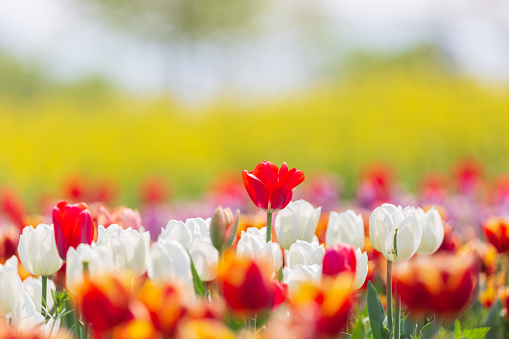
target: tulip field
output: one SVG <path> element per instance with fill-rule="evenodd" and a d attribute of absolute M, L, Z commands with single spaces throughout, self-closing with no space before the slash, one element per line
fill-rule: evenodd
<path fill-rule="evenodd" d="M 3 205 L 8 214 L 1 227 L 0 306 L 0 338 L 375 338 L 507 338 L 509 291 L 506 278 L 509 271 L 509 220 L 502 215 L 509 202 L 507 186 L 500 185 L 493 198 L 487 199 L 478 163 L 470 161 L 458 164 L 456 191 L 450 192 L 437 180 L 428 180 L 420 193 L 410 196 L 399 192 L 386 181 L 388 173 L 377 168 L 358 185 L 356 198 L 348 203 L 335 200 L 330 176 L 312 181 L 306 190 L 298 193 L 307 178 L 305 172 L 284 163 L 280 166 L 263 160 L 253 168 L 237 174 L 243 183 L 238 190 L 224 190 L 223 201 L 239 208 L 235 211 L 217 205 L 206 218 L 166 219 L 158 230 L 158 221 L 172 214 L 168 205 L 159 200 L 154 186 L 141 212 L 124 206 L 113 208 L 100 201 L 75 202 L 59 201 L 45 215 L 26 215 L 13 195 L 4 197 Z"/>

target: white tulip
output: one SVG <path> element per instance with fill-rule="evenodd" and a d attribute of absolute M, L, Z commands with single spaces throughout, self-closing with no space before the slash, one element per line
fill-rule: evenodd
<path fill-rule="evenodd" d="M 184 285 L 188 284 L 192 281 L 191 268 L 191 262 L 187 251 L 179 242 L 171 240 L 165 241 L 157 241 L 150 249 L 147 264 L 147 269 L 148 277 L 153 281 L 175 280 L 180 282 Z"/>
<path fill-rule="evenodd" d="M 321 212 L 321 207 L 315 209 L 309 202 L 303 200 L 299 200 L 294 202 L 290 202 L 286 208 L 278 212 L 275 221 L 275 229 L 278 241 L 284 249 L 289 249 L 292 244 L 298 239 L 311 242 L 314 236 Z"/>
<path fill-rule="evenodd" d="M 35 228 L 28 226 L 24 228 L 19 240 L 18 251 L 21 262 L 26 269 L 31 273 L 35 275 L 49 276 L 54 274 L 59 270 L 63 263 L 59 255 L 56 245 L 53 225 L 40 224 Z"/>
<path fill-rule="evenodd" d="M 349 210 L 339 213 L 332 211 L 329 215 L 328 225 L 327 225 L 325 241 L 327 247 L 341 243 L 348 243 L 353 245 L 357 248 L 363 249 L 364 243 L 364 223 L 361 215 L 357 215 L 353 210 Z"/>
<path fill-rule="evenodd" d="M 422 238 L 422 229 L 420 225 L 420 217 L 417 213 L 407 210 L 405 214 L 386 215 L 384 222 L 384 228 L 382 234 L 381 252 L 389 261 L 397 262 L 407 260 L 415 254 Z M 402 220 L 400 215 L 404 215 Z"/>
<path fill-rule="evenodd" d="M 273 273 L 277 272 L 281 267 L 283 262 L 282 251 L 278 243 L 266 241 L 266 227 L 259 229 L 252 227 L 245 231 L 241 231 L 241 236 L 237 244 L 237 256 L 242 257 L 242 256 L 257 259 L 262 258 L 271 263 L 271 268 Z"/>
<path fill-rule="evenodd" d="M 21 279 L 18 273 L 18 261 L 16 256 L 13 256 L 9 259 L 8 259 L 4 265 L 0 265 L 0 309 L 3 314 L 6 315 L 12 312 L 22 297 L 23 287 Z"/>
<path fill-rule="evenodd" d="M 401 206 L 397 207 L 391 204 L 383 204 L 375 209 L 370 215 L 369 226 L 369 235 L 371 244 L 378 252 L 382 252 L 382 236 L 385 226 L 385 220 L 386 216 L 390 215 L 394 223 L 399 223 L 403 218 L 403 212 Z"/>
<path fill-rule="evenodd" d="M 325 252 L 324 245 L 319 245 L 318 242 L 312 242 L 310 243 L 306 241 L 298 240 L 297 239 L 296 243 L 292 244 L 289 250 L 285 250 L 285 266 L 291 268 L 297 265 L 308 265 L 317 264 L 321 265 L 322 263 Z"/>
<path fill-rule="evenodd" d="M 165 228 L 161 228 L 161 233 L 159 236 L 158 240 L 172 240 L 180 242 L 186 249 L 190 250 L 191 243 L 194 237 L 202 237 L 210 233 L 210 218 L 206 219 L 198 218 L 188 218 L 185 222 L 174 220 L 170 220 Z"/>
<path fill-rule="evenodd" d="M 422 229 L 422 237 L 421 242 L 416 252 L 421 255 L 428 255 L 432 254 L 438 250 L 442 243 L 444 238 L 444 227 L 443 222 L 440 215 L 438 211 L 432 207 L 431 209 L 426 212 L 423 218 Z"/>
<path fill-rule="evenodd" d="M 33 301 L 27 292 L 23 290 L 19 301 L 9 318 L 10 323 L 15 329 L 18 335 L 35 333 L 46 338 L 52 338 L 56 336 L 60 325 L 60 319 L 55 320 L 51 317 L 47 324 L 44 317 L 37 311 Z"/>
<path fill-rule="evenodd" d="M 293 289 L 297 288 L 300 284 L 305 282 L 318 283 L 321 281 L 322 273 L 322 265 L 315 264 L 311 265 L 297 265 L 291 268 L 289 267 L 283 267 L 283 282 L 288 285 L 289 295 Z"/>
<path fill-rule="evenodd" d="M 361 249 L 357 248 L 355 253 L 356 257 L 356 271 L 353 286 L 354 289 L 358 289 L 362 287 L 366 279 L 368 272 L 368 257 L 366 252 L 362 253 L 361 254 Z"/>
<path fill-rule="evenodd" d="M 193 261 L 195 268 L 199 276 L 201 281 L 209 281 L 214 279 L 217 274 L 216 269 L 218 264 L 219 256 L 219 252 L 212 244 L 210 237 L 206 235 L 202 237 L 194 237 L 190 247 L 189 252 Z"/>
<path fill-rule="evenodd" d="M 34 304 L 37 312 L 41 312 L 42 298 L 42 277 L 36 278 L 30 276 L 26 278 L 23 282 L 23 288 L 25 292 L 27 292 Z M 48 279 L 47 282 L 46 300 L 47 308 L 50 309 L 53 307 L 54 303 L 52 296 L 51 291 L 55 292 L 56 288 L 55 284 L 52 280 Z"/>
<path fill-rule="evenodd" d="M 70 247 L 67 253 L 66 262 L 66 284 L 68 289 L 71 294 L 75 294 L 78 287 L 84 283 L 84 271 L 83 266 L 85 262 L 87 264 L 89 277 L 93 280 L 105 274 L 115 272 L 115 266 L 113 253 L 109 247 L 102 245 L 98 245 L 92 248 L 90 245 L 81 243 L 76 249 Z"/>
<path fill-rule="evenodd" d="M 137 276 L 139 276 L 146 272 L 146 259 L 148 255 L 148 251 L 150 246 L 150 236 L 149 232 L 140 232 L 131 228 L 124 230 L 119 225 L 113 224 L 106 229 L 103 226 L 99 226 L 97 245 L 103 245 L 109 247 L 112 251 L 114 258 L 115 266 L 118 271 L 130 270 L 132 272 Z"/>

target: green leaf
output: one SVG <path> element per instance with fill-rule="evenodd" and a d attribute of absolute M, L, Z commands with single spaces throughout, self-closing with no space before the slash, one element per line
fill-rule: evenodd
<path fill-rule="evenodd" d="M 366 296 L 367 300 L 368 314 L 369 316 L 372 334 L 374 339 L 385 339 L 389 337 L 390 332 L 383 324 L 385 318 L 385 314 L 383 306 L 378 296 L 378 294 L 371 282 L 368 282 L 367 294 Z"/>
<path fill-rule="evenodd" d="M 463 337 L 461 327 L 461 325 L 458 319 L 457 321 L 456 319 L 455 324 L 455 338 L 458 339 L 462 339 Z"/>
<path fill-rule="evenodd" d="M 401 325 L 402 330 L 401 337 L 403 339 L 407 339 L 414 338 L 416 333 L 417 327 L 417 319 L 415 319 L 407 315 L 407 316 L 402 322 L 402 327 Z"/>
<path fill-rule="evenodd" d="M 481 328 L 467 329 L 463 331 L 463 336 L 469 339 L 483 339 L 485 336 L 490 330 L 490 328 L 483 327 Z"/>
<path fill-rule="evenodd" d="M 435 320 L 425 325 L 421 330 L 421 334 L 423 339 L 431 339 L 435 337 L 435 336 L 439 331 L 440 330 L 442 321 L 439 319 L 434 318 L 436 319 Z"/>
<path fill-rule="evenodd" d="M 189 252 L 188 253 L 190 258 L 192 275 L 193 277 L 194 288 L 197 295 L 202 297 L 205 293 L 205 285 L 201 280 L 197 272 L 192 258 Z"/>
<path fill-rule="evenodd" d="M 494 303 L 485 319 L 482 321 L 481 326 L 486 328 L 490 328 L 487 336 L 491 339 L 500 339 L 504 337 L 504 333 L 503 322 L 501 316 L 502 306 L 501 301 L 497 299 L 495 303 Z"/>

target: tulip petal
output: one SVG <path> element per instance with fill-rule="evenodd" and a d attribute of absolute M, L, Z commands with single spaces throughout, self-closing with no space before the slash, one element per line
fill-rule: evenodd
<path fill-rule="evenodd" d="M 255 205 L 262 209 L 267 210 L 269 209 L 269 192 L 267 187 L 262 181 L 252 174 L 245 170 L 242 172 L 244 184 L 249 196 Z"/>

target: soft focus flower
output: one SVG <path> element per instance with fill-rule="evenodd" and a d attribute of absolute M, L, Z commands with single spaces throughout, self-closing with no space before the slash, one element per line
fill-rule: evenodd
<path fill-rule="evenodd" d="M 297 265 L 308 265 L 317 264 L 321 265 L 322 263 L 325 252 L 324 245 L 319 245 L 316 241 L 310 243 L 306 241 L 298 240 L 293 244 L 291 245 L 289 250 L 285 250 L 285 266 L 291 268 Z"/>
<path fill-rule="evenodd" d="M 355 277 L 353 285 L 353 289 L 358 289 L 364 286 L 369 269 L 368 262 L 368 257 L 366 252 L 362 253 L 360 249 L 358 247 L 355 252 L 356 258 L 356 263 L 357 261 L 356 268 Z"/>
<path fill-rule="evenodd" d="M 353 246 L 362 250 L 364 245 L 364 223 L 361 215 L 357 215 L 353 210 L 347 210 L 347 211 L 339 213 L 332 211 L 329 215 L 329 219 L 327 227 L 325 240 L 327 247 L 341 243 L 348 243 L 353 245 Z"/>
<path fill-rule="evenodd" d="M 509 219 L 500 217 L 501 218 L 493 217 L 484 222 L 482 226 L 483 232 L 487 240 L 496 248 L 499 253 L 504 253 L 509 251 Z"/>
<path fill-rule="evenodd" d="M 31 273 L 35 275 L 49 276 L 52 275 L 60 269 L 62 262 L 57 249 L 55 239 L 53 225 L 49 226 L 45 224 L 40 224 L 35 228 L 29 226 L 25 227 L 20 237 L 18 251 L 21 262 L 26 269 Z"/>
<path fill-rule="evenodd" d="M 244 231 L 241 232 L 241 236 L 237 244 L 237 250 L 236 252 L 238 257 L 245 257 L 255 259 L 262 259 L 268 263 L 269 263 L 273 273 L 279 270 L 283 264 L 282 251 L 278 243 L 266 241 L 266 227 L 259 229 L 251 227 Z"/>
<path fill-rule="evenodd" d="M 291 267 L 284 267 L 282 272 L 283 274 L 283 281 L 288 285 L 289 293 L 303 283 L 318 283 L 321 281 L 322 273 L 322 265 L 314 264 L 310 265 L 298 265 Z"/>
<path fill-rule="evenodd" d="M 115 265 L 112 252 L 110 248 L 102 245 L 92 247 L 86 244 L 80 244 L 76 249 L 72 248 L 69 249 L 66 264 L 66 286 L 70 293 L 74 295 L 78 290 L 78 288 L 84 284 L 86 276 L 92 280 L 115 271 Z M 87 267 L 85 272 L 83 265 Z"/>
<path fill-rule="evenodd" d="M 8 259 L 4 265 L 0 265 L 0 308 L 1 312 L 5 315 L 11 313 L 14 309 L 20 300 L 22 296 L 23 287 L 22 282 L 18 274 L 18 262 L 17 257 L 14 256 Z"/>
<path fill-rule="evenodd" d="M 421 219 L 416 209 L 412 207 L 408 207 L 404 209 L 390 204 L 383 204 L 372 212 L 369 223 L 369 235 L 372 246 L 378 251 L 382 253 L 388 260 L 397 262 L 407 260 L 415 254 L 420 244 L 422 236 Z"/>
<path fill-rule="evenodd" d="M 129 307 L 131 284 L 132 280 L 127 277 L 114 274 L 108 274 L 90 279 L 86 279 L 83 284 L 79 288 L 75 296 L 75 300 L 85 320 L 91 325 L 94 332 L 98 336 L 102 333 L 127 320 L 131 317 Z"/>
<path fill-rule="evenodd" d="M 131 228 L 123 230 L 119 225 L 113 224 L 106 229 L 101 225 L 98 230 L 99 235 L 98 236 L 97 245 L 103 245 L 109 247 L 113 253 L 115 265 L 117 271 L 129 270 L 137 276 L 142 275 L 146 270 L 146 258 L 147 258 L 150 245 L 150 236 L 149 232 L 140 232 Z"/>
<path fill-rule="evenodd" d="M 189 256 L 184 247 L 179 242 L 170 240 L 156 242 L 150 249 L 147 264 L 147 269 L 148 277 L 153 281 L 157 282 L 169 280 L 175 280 L 187 285 L 192 279 L 191 275 L 190 260 Z"/>
<path fill-rule="evenodd" d="M 28 337 L 37 336 L 48 338 L 55 337 L 59 329 L 60 323 L 60 319 L 56 320 L 52 318 L 46 323 L 44 317 L 37 311 L 33 301 L 27 292 L 23 291 L 18 303 L 10 316 L 11 326 L 16 329 L 17 334 L 16 339 L 25 335 Z"/>
<path fill-rule="evenodd" d="M 352 286 L 354 278 L 352 273 L 346 272 L 339 275 L 335 278 L 328 277 L 323 279 L 320 284 L 306 283 L 299 286 L 299 288 L 291 290 L 290 295 L 290 299 L 295 308 L 299 313 L 303 314 L 303 318 L 310 322 L 314 331 L 314 338 L 328 338 L 336 336 L 345 329 L 348 323 L 348 317 L 353 305 L 353 299 L 352 295 L 353 291 Z"/>
<path fill-rule="evenodd" d="M 323 260 L 322 274 L 330 276 L 337 276 L 339 273 L 346 272 L 354 273 L 355 274 L 357 266 L 357 261 L 356 257 L 355 248 L 353 245 L 345 243 L 340 243 L 327 248 Z"/>
<path fill-rule="evenodd" d="M 141 226 L 142 222 L 140 213 L 136 210 L 131 209 L 123 206 L 116 208 L 110 212 L 102 205 L 98 205 L 96 211 L 97 225 L 101 225 L 107 228 L 112 224 L 116 224 L 125 229 L 131 228 L 135 230 L 139 230 Z"/>
<path fill-rule="evenodd" d="M 13 225 L 0 225 L 0 263 L 4 263 L 9 258 L 16 254 L 16 250 L 18 247 L 20 232 L 19 228 Z"/>
<path fill-rule="evenodd" d="M 59 255 L 64 261 L 66 258 L 67 252 L 69 248 L 76 248 L 80 243 L 91 244 L 93 240 L 95 232 L 94 226 L 90 212 L 85 203 L 81 203 L 72 205 L 65 201 L 61 201 L 52 209 L 52 216 L 56 243 Z"/>
<path fill-rule="evenodd" d="M 218 320 L 210 319 L 194 319 L 187 321 L 183 322 L 179 327 L 177 335 L 177 339 L 233 339 L 237 338 L 236 334 L 224 324 Z"/>
<path fill-rule="evenodd" d="M 309 242 L 313 240 L 320 215 L 321 207 L 315 209 L 310 203 L 303 200 L 300 200 L 290 203 L 286 209 L 279 212 L 275 219 L 275 229 L 278 242 L 279 242 L 284 249 L 290 249 L 291 244 L 295 243 L 297 239 L 303 240 Z"/>
<path fill-rule="evenodd" d="M 35 308 L 37 312 L 41 312 L 42 302 L 42 277 L 37 278 L 31 277 L 27 277 L 22 283 L 24 291 L 27 292 L 34 304 Z M 50 278 L 47 282 L 46 300 L 47 308 L 50 309 L 53 307 L 54 302 L 52 296 L 52 290 L 54 293 L 56 289 L 55 284 Z"/>
<path fill-rule="evenodd" d="M 219 258 L 219 253 L 217 249 L 213 246 L 208 235 L 203 237 L 195 237 L 192 241 L 189 249 L 189 253 L 192 259 L 196 270 L 199 276 L 201 281 L 208 281 L 213 280 L 216 276 L 216 269 Z"/>
<path fill-rule="evenodd" d="M 435 313 L 442 317 L 455 317 L 469 304 L 473 297 L 477 279 L 477 271 L 474 258 L 470 255 L 457 256 L 446 254 L 442 254 L 431 257 L 419 257 L 412 261 L 399 264 L 395 269 L 393 279 L 398 294 L 401 298 L 402 303 L 411 310 L 413 315 Z"/>
<path fill-rule="evenodd" d="M 161 233 L 158 239 L 161 240 L 172 240 L 177 241 L 183 245 L 186 249 L 190 248 L 193 237 L 200 237 L 209 236 L 210 232 L 210 218 L 205 220 L 201 218 L 188 218 L 185 222 L 174 220 L 170 220 L 167 224 L 166 228 L 161 228 Z"/>
<path fill-rule="evenodd" d="M 416 252 L 421 255 L 429 255 L 435 253 L 441 245 L 444 239 L 444 234 L 445 234 L 443 221 L 439 213 L 436 209 L 432 207 L 427 211 L 422 213 L 421 222 L 422 232 L 422 236 L 420 244 Z M 420 214 L 421 209 L 418 209 Z"/>
<path fill-rule="evenodd" d="M 140 298 L 141 302 L 145 305 L 149 312 L 151 320 L 155 328 L 165 337 L 169 338 L 173 337 L 176 328 L 177 322 L 181 319 L 185 312 L 183 305 L 182 292 L 177 285 L 166 282 L 167 283 L 155 283 L 147 280 L 142 288 Z"/>
<path fill-rule="evenodd" d="M 218 282 L 222 293 L 229 307 L 236 311 L 250 313 L 266 309 L 272 306 L 274 298 L 274 290 L 271 277 L 272 273 L 261 263 L 245 257 L 237 258 L 227 254 L 224 259 L 224 263 L 219 266 L 218 275 Z"/>
<path fill-rule="evenodd" d="M 235 238 L 236 233 L 239 223 L 239 217 L 240 213 L 238 209 L 234 216 L 229 208 L 223 209 L 220 205 L 215 211 L 211 219 L 210 232 L 210 236 L 212 243 L 216 249 L 220 252 L 222 252 L 227 249 L 231 246 Z"/>
<path fill-rule="evenodd" d="M 263 161 L 257 165 L 253 171 L 249 172 L 245 169 L 242 173 L 244 184 L 249 196 L 255 205 L 267 212 L 274 212 L 284 208 L 288 205 L 292 198 L 293 192 L 292 190 L 304 180 L 304 176 L 303 172 L 294 168 L 289 170 L 287 164 L 283 163 L 280 170 L 276 165 L 269 161 Z"/>

